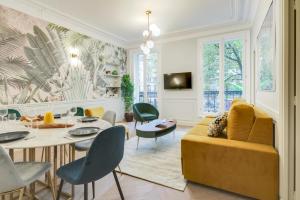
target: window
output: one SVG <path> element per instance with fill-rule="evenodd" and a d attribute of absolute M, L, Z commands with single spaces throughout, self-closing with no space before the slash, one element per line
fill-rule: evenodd
<path fill-rule="evenodd" d="M 157 52 L 153 52 L 149 54 L 151 55 L 146 56 L 142 53 L 136 53 L 133 55 L 134 77 L 134 83 L 135 87 L 134 96 L 134 101 L 135 103 L 140 102 L 146 102 L 158 107 L 158 93 L 159 89 L 158 70 L 158 54 Z"/>
<path fill-rule="evenodd" d="M 230 108 L 231 103 L 234 98 L 246 98 L 245 77 L 246 72 L 245 69 L 245 52 L 246 42 L 245 37 L 238 35 L 239 36 L 227 37 L 222 37 L 204 40 L 199 41 L 200 57 L 200 74 L 201 80 L 200 105 L 200 111 L 202 114 L 209 113 L 216 113 L 226 111 Z"/>

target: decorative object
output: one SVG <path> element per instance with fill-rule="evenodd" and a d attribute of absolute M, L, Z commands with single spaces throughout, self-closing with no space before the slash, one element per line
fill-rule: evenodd
<path fill-rule="evenodd" d="M 112 76 L 113 75 L 117 76 L 118 74 L 117 70 L 113 70 L 112 72 Z"/>
<path fill-rule="evenodd" d="M 160 30 L 156 24 L 151 24 L 150 26 L 150 21 L 149 19 L 152 12 L 153 11 L 147 10 L 146 13 L 148 19 L 148 23 L 147 30 L 144 30 L 143 33 L 144 41 L 141 45 L 140 47 L 143 52 L 145 55 L 149 55 L 150 51 L 154 46 L 153 37 L 156 37 L 160 35 Z"/>
<path fill-rule="evenodd" d="M 176 138 L 171 134 L 161 137 L 156 141 L 156 143 L 154 139 L 148 139 L 140 138 L 140 143 L 143 147 L 136 151 L 137 137 L 130 138 L 125 144 L 125 148 L 123 160 L 120 164 L 121 169 L 123 174 L 125 174 L 155 183 L 178 190 L 182 191 L 186 188 L 187 183 L 182 174 L 181 165 L 181 146 L 180 142 L 181 138 L 186 132 L 182 130 L 176 130 Z"/>
<path fill-rule="evenodd" d="M 124 102 L 125 108 L 125 119 L 128 123 L 129 122 L 133 121 L 132 104 L 133 106 L 133 97 L 134 87 L 129 75 L 130 74 L 125 74 L 124 76 L 123 74 L 121 86 L 122 96 Z"/>
<path fill-rule="evenodd" d="M 44 124 L 53 124 L 54 122 L 54 116 L 52 112 L 46 112 L 44 116 Z"/>
<path fill-rule="evenodd" d="M 258 84 L 258 90 L 263 91 L 272 92 L 276 92 L 276 66 L 274 60 L 275 56 L 276 42 L 276 32 L 274 18 L 274 7 L 272 2 L 270 7 L 264 20 L 259 33 L 257 37 L 257 48 L 255 57 L 256 57 L 257 72 L 256 77 Z"/>
<path fill-rule="evenodd" d="M 208 130 L 208 136 L 213 137 L 219 137 L 223 135 L 224 135 L 224 129 L 226 128 L 227 124 L 227 118 L 228 114 L 229 113 L 225 112 L 224 113 L 216 117 L 213 121 L 209 123 Z"/>
<path fill-rule="evenodd" d="M 58 101 L 72 101 L 97 99 L 105 95 L 106 81 L 109 77 L 102 76 L 107 63 L 113 63 L 115 69 L 121 74 L 126 73 L 126 63 L 127 57 L 125 49 L 90 37 L 55 24 L 47 22 L 12 9 L 2 6 L 0 6 L 0 79 L 0 104 L 17 104 Z"/>

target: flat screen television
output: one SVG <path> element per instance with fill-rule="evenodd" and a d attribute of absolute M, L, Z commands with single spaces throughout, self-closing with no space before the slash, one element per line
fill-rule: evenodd
<path fill-rule="evenodd" d="M 184 72 L 182 73 L 178 73 L 164 74 L 164 89 L 192 89 L 192 73 L 190 72 Z"/>

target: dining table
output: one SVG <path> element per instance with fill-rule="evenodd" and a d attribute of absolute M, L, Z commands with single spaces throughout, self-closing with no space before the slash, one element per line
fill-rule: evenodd
<path fill-rule="evenodd" d="M 7 149 L 12 160 L 15 161 L 15 151 L 22 151 L 21 158 L 22 156 L 22 161 L 36 162 L 50 162 L 52 166 L 49 176 L 45 176 L 45 180 L 38 181 L 40 185 L 42 185 L 41 189 L 37 192 L 35 183 L 30 185 L 28 194 L 33 198 L 37 198 L 36 194 L 45 188 L 52 189 L 51 192 L 54 200 L 57 189 L 58 182 L 56 172 L 59 167 L 71 162 L 75 160 L 75 143 L 95 138 L 97 134 L 101 134 L 101 131 L 106 129 L 112 126 L 109 122 L 99 119 L 93 122 L 84 123 L 79 121 L 79 117 L 75 117 L 67 123 L 74 125 L 72 127 L 56 128 L 30 128 L 20 121 L 11 122 L 7 121 L 1 122 L 2 127 L 0 134 L 3 133 L 13 131 L 29 131 L 29 134 L 24 138 L 19 140 L 8 142 L 0 143 L 3 148 Z M 96 134 L 85 136 L 74 136 L 70 134 L 70 131 L 82 127 L 95 127 L 99 128 L 99 132 Z M 71 193 L 62 193 L 68 199 L 72 199 L 74 196 L 74 186 L 71 186 Z M 42 149 L 42 156 L 37 158 L 36 152 L 37 149 Z M 56 123 L 65 123 L 65 120 L 57 118 Z"/>

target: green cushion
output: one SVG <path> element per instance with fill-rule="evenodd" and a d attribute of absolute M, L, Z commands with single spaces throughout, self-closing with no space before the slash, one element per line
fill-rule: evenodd
<path fill-rule="evenodd" d="M 158 117 L 154 114 L 148 113 L 143 113 L 140 115 L 144 118 L 143 119 L 147 121 L 150 120 L 156 119 Z"/>

